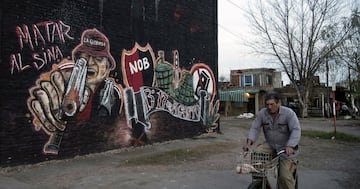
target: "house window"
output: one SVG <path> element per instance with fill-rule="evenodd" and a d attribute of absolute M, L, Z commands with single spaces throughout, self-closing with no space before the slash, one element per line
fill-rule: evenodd
<path fill-rule="evenodd" d="M 270 75 L 266 75 L 266 84 L 268 85 L 272 85 L 272 76 Z"/>
<path fill-rule="evenodd" d="M 244 86 L 253 86 L 253 75 L 245 75 L 244 78 Z"/>
<path fill-rule="evenodd" d="M 248 86 L 255 86 L 255 75 L 242 75 L 240 78 L 240 85 L 241 87 Z"/>

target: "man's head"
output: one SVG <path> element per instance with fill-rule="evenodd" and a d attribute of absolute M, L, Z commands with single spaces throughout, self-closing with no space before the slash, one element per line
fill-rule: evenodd
<path fill-rule="evenodd" d="M 268 110 L 271 114 L 274 114 L 278 112 L 281 105 L 281 102 L 279 94 L 275 92 L 270 92 L 266 94 L 265 99 L 266 106 Z"/>
<path fill-rule="evenodd" d="M 88 70 L 87 75 L 87 84 L 95 84 L 103 81 L 115 67 L 115 61 L 110 52 L 110 44 L 106 36 L 96 29 L 89 29 L 84 31 L 82 35 L 80 44 L 74 48 L 73 53 L 73 58 L 76 60 L 80 58 L 85 58 L 87 61 Z"/>

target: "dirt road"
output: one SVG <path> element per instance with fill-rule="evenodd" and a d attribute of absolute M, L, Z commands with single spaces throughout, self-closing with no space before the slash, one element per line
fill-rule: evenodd
<path fill-rule="evenodd" d="M 208 189 L 223 188 L 229 189 L 234 188 L 246 188 L 251 180 L 249 175 L 239 175 L 235 173 L 235 168 L 242 145 L 246 138 L 247 130 L 251 120 L 242 120 L 234 118 L 222 118 L 221 123 L 222 134 L 209 134 L 191 139 L 178 140 L 159 143 L 142 147 L 122 149 L 65 160 L 44 162 L 39 164 L 6 168 L 1 168 L 0 179 L 0 188 L 57 188 L 61 189 L 72 188 L 104 188 L 173 189 L 184 188 L 195 189 L 204 188 Z M 360 182 L 360 144 L 343 142 L 335 140 L 326 140 L 303 137 L 300 144 L 301 152 L 299 169 L 300 173 L 299 188 L 322 188 L 326 189 L 359 188 Z M 315 119 L 313 120 L 301 120 L 304 129 L 321 130 L 330 128 L 324 126 L 324 119 Z M 354 133 L 360 132 L 359 122 L 343 122 L 338 128 L 349 130 Z"/>

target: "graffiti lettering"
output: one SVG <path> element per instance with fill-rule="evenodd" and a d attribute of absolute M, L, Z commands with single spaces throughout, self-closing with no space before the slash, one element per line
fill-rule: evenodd
<path fill-rule="evenodd" d="M 188 106 L 181 104 L 177 102 L 173 102 L 167 101 L 166 104 L 166 108 L 173 116 L 186 120 L 199 120 L 200 116 L 200 106 L 201 105 L 197 104 L 193 106 Z"/>
<path fill-rule="evenodd" d="M 33 61 L 31 65 L 27 64 L 28 65 L 23 65 L 22 56 L 20 53 L 18 53 L 10 55 L 10 71 L 12 75 L 15 69 L 19 71 L 20 72 L 29 69 L 33 67 L 37 71 L 44 67 L 47 64 L 53 61 L 58 61 L 63 58 L 63 54 L 58 46 L 52 46 L 42 51 L 44 52 L 37 52 L 32 54 Z"/>
<path fill-rule="evenodd" d="M 145 58 L 139 59 L 134 61 L 133 64 L 130 62 L 129 61 L 130 70 L 131 74 L 137 73 L 138 71 L 142 71 L 148 69 L 150 66 L 150 64 L 147 57 L 143 57 Z"/>
<path fill-rule="evenodd" d="M 44 52 L 40 53 L 34 53 L 32 56 L 34 60 L 33 65 L 36 70 L 37 70 L 41 69 L 44 65 L 48 64 L 48 62 L 59 60 L 63 58 L 62 52 L 58 46 L 54 46 L 45 50 Z"/>
<path fill-rule="evenodd" d="M 142 98 L 144 102 L 145 105 L 146 103 L 146 111 L 145 113 L 147 116 L 153 112 L 158 111 L 166 111 L 178 118 L 191 121 L 199 121 L 200 119 L 200 113 L 201 106 L 200 101 L 192 106 L 189 106 L 179 103 L 165 92 L 159 89 L 148 87 L 142 87 Z"/>
<path fill-rule="evenodd" d="M 166 103 L 168 99 L 168 95 L 163 91 L 159 90 L 156 90 L 156 91 L 150 88 L 143 88 L 143 95 L 146 100 L 145 101 L 146 109 L 150 111 L 151 110 L 156 109 L 160 109 L 165 110 L 166 108 Z"/>
<path fill-rule="evenodd" d="M 202 118 L 205 125 L 207 123 L 206 116 L 202 115 L 209 109 L 201 109 L 208 107 L 210 102 L 206 96 L 206 92 L 203 91 L 204 95 L 194 104 L 190 106 L 179 103 L 165 92 L 160 89 L 155 88 L 151 87 L 144 86 L 140 88 L 140 92 L 134 93 L 133 88 L 129 88 L 125 89 L 125 94 L 124 99 L 128 120 L 128 124 L 131 125 L 131 120 L 135 120 L 139 123 L 143 125 L 149 130 L 151 126 L 148 119 L 151 114 L 158 111 L 164 111 L 168 112 L 173 116 L 185 120 L 195 122 L 199 122 Z M 139 108 L 141 107 L 136 106 L 141 104 L 143 104 L 146 106 Z"/>
<path fill-rule="evenodd" d="M 67 38 L 73 40 L 74 38 L 70 36 L 69 32 L 71 27 L 60 21 L 44 21 L 46 22 L 41 22 L 31 25 L 31 31 L 27 25 L 17 26 L 16 28 L 16 32 L 21 52 L 26 44 L 32 51 L 36 51 L 31 54 L 32 61 L 26 64 L 25 59 L 21 53 L 17 53 L 11 54 L 9 59 L 10 65 L 10 71 L 12 75 L 16 69 L 19 72 L 21 72 L 28 69 L 33 68 L 38 71 L 46 65 L 52 62 L 57 62 L 64 57 L 62 52 L 58 45 L 49 46 L 45 43 L 65 43 Z M 41 49 L 41 50 L 37 51 L 34 49 Z"/>
<path fill-rule="evenodd" d="M 154 91 L 150 89 L 146 89 L 142 92 L 144 92 L 144 95 L 147 100 L 145 102 L 146 107 L 149 111 L 149 109 L 153 109 L 155 106 L 155 97 L 153 95 Z"/>
<path fill-rule="evenodd" d="M 100 41 L 93 39 L 85 38 L 84 36 L 84 41 L 82 41 L 86 44 L 90 44 L 92 46 L 96 46 L 105 47 L 105 42 L 101 41 Z"/>
<path fill-rule="evenodd" d="M 22 27 L 18 26 L 16 28 L 16 32 L 21 51 L 23 48 L 25 43 L 27 45 L 34 51 L 34 43 L 37 47 L 38 46 L 40 41 L 44 46 L 46 42 L 53 43 L 55 42 L 55 38 L 57 37 L 60 43 L 65 43 L 65 38 L 71 39 L 75 39 L 69 35 L 70 27 L 61 21 L 56 22 L 52 21 L 47 21 L 45 22 L 41 22 L 36 24 L 32 24 L 32 30 L 33 36 L 32 38 L 31 34 L 27 25 L 22 25 Z M 43 33 L 39 28 L 40 26 L 44 28 L 44 29 Z"/>
<path fill-rule="evenodd" d="M 19 53 L 15 53 L 17 54 L 11 54 L 10 57 L 10 63 L 11 73 L 13 73 L 14 68 L 15 68 L 20 71 L 23 71 L 32 67 L 29 65 L 27 65 L 23 66 L 22 61 L 21 54 Z"/>
<path fill-rule="evenodd" d="M 165 109 L 166 107 L 166 103 L 168 99 L 168 95 L 163 91 L 159 91 L 158 94 L 158 99 L 157 108 L 160 109 Z"/>

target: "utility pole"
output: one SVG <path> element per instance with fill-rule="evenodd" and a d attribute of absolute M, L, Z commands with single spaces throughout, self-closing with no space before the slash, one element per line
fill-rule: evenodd
<path fill-rule="evenodd" d="M 332 96 L 333 106 L 333 110 L 334 126 L 334 138 L 336 135 L 336 100 L 335 96 L 336 86 L 336 76 L 334 72 L 333 71 L 331 75 L 332 83 Z M 333 61 L 330 63 L 334 63 L 331 65 L 335 65 L 335 60 L 331 60 Z"/>
<path fill-rule="evenodd" d="M 334 83 L 332 87 L 333 105 L 333 109 L 334 125 L 334 136 L 336 136 L 336 102 L 335 97 L 336 85 L 334 80 Z"/>
<path fill-rule="evenodd" d="M 326 56 L 325 60 L 326 66 L 326 104 L 328 104 L 324 107 L 328 108 L 326 110 L 326 115 L 329 119 L 331 115 L 330 112 L 331 108 L 330 107 L 330 100 L 329 85 L 329 66 L 328 59 Z"/>
<path fill-rule="evenodd" d="M 351 69 L 349 61 L 348 64 L 348 79 L 349 95 L 349 103 L 350 103 L 352 108 L 354 108 L 354 102 L 353 104 L 354 100 L 353 102 L 352 89 L 351 74 Z"/>

